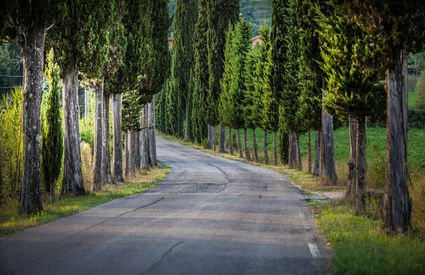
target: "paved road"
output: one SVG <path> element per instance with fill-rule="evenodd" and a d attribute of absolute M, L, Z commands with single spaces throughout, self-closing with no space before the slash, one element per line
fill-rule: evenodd
<path fill-rule="evenodd" d="M 14 234 L 0 239 L 0 274 L 324 274 L 328 256 L 313 228 L 312 216 L 305 204 L 304 196 L 282 176 L 272 171 L 217 157 L 158 138 L 158 157 L 164 163 L 172 167 L 172 171 L 165 180 L 149 191 L 113 201 L 84 212 Z"/>

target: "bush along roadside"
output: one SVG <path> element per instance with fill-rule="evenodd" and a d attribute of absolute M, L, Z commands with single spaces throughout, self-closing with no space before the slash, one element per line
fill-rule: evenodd
<path fill-rule="evenodd" d="M 381 210 L 382 206 L 379 199 L 370 196 L 367 205 L 368 212 L 366 216 L 355 216 L 351 200 L 341 200 L 318 202 L 313 200 L 307 203 L 313 209 L 318 225 L 318 230 L 324 234 L 329 244 L 331 251 L 330 267 L 333 273 L 338 274 L 383 274 L 388 275 L 395 274 L 425 274 L 425 244 L 417 236 L 422 232 L 416 232 L 406 236 L 400 235 L 390 236 L 381 230 Z M 161 137 L 173 142 L 188 146 L 211 154 L 271 169 L 287 176 L 289 181 L 302 190 L 307 197 L 316 197 L 318 191 L 342 191 L 341 187 L 320 186 L 320 179 L 310 174 L 281 166 L 267 165 L 242 159 L 237 156 L 224 153 L 219 153 L 196 144 L 161 133 Z"/>
<path fill-rule="evenodd" d="M 71 196 L 64 197 L 57 201 L 51 203 L 48 197 L 44 198 L 44 210 L 38 214 L 34 215 L 29 215 L 25 214 L 20 211 L 18 201 L 14 200 L 4 204 L 0 209 L 0 236 L 13 233 L 17 231 L 44 223 L 52 221 L 64 216 L 69 216 L 115 199 L 142 192 L 153 187 L 167 175 L 172 169 L 168 167 L 156 167 L 152 169 L 124 182 L 111 185 L 106 185 L 102 187 L 102 191 L 98 192 L 89 192 L 84 196 L 77 197 Z"/>

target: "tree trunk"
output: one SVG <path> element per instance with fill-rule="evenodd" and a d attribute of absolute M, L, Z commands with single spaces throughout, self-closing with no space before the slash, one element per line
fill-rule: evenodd
<path fill-rule="evenodd" d="M 149 149 L 148 130 L 148 104 L 144 104 L 146 105 L 143 107 L 142 128 L 142 147 L 143 149 L 141 153 L 142 155 L 142 169 L 148 170 L 150 169 L 149 164 Z"/>
<path fill-rule="evenodd" d="M 297 158 L 297 162 L 298 170 L 301 171 L 303 170 L 302 161 L 302 157 L 300 143 L 300 139 L 298 133 L 296 136 Z"/>
<path fill-rule="evenodd" d="M 316 131 L 315 140 L 315 159 L 314 163 L 313 176 L 319 176 L 320 172 L 320 135 L 320 131 Z"/>
<path fill-rule="evenodd" d="M 404 48 L 400 53 L 392 58 L 394 67 L 386 70 L 387 106 L 387 141 L 386 194 L 384 200 L 384 227 L 389 230 L 398 232 L 407 233 L 410 228 L 410 224 L 411 202 L 409 196 L 408 185 L 407 154 L 408 132 L 408 125 L 407 112 L 408 108 L 407 101 L 407 52 Z"/>
<path fill-rule="evenodd" d="M 312 171 L 312 165 L 311 148 L 311 132 L 312 131 L 308 130 L 308 173 L 311 173 Z"/>
<path fill-rule="evenodd" d="M 264 141 L 263 147 L 264 151 L 265 163 L 268 164 L 269 164 L 268 148 L 267 143 L 267 132 L 268 131 L 264 130 L 264 138 L 263 143 Z"/>
<path fill-rule="evenodd" d="M 24 74 L 23 93 L 23 129 L 24 135 L 22 188 L 21 199 L 22 208 L 27 213 L 37 213 L 42 211 L 41 188 L 41 175 L 40 171 L 41 167 L 40 159 L 41 151 L 41 128 L 40 111 L 42 96 L 43 69 L 44 53 L 45 31 L 44 24 L 38 25 L 35 23 L 29 28 L 26 39 L 22 46 Z"/>
<path fill-rule="evenodd" d="M 213 147 L 213 140 L 212 135 L 213 131 L 212 130 L 212 126 L 208 124 L 207 128 L 208 130 L 208 149 L 212 149 Z"/>
<path fill-rule="evenodd" d="M 102 121 L 105 119 L 103 114 L 104 110 L 103 103 L 104 105 L 103 97 L 104 89 L 103 80 L 102 83 L 97 84 L 95 88 L 95 109 L 94 130 L 93 167 L 93 191 L 101 191 L 102 182 L 104 178 L 103 176 L 102 163 L 103 151 L 102 147 L 103 139 L 103 125 Z"/>
<path fill-rule="evenodd" d="M 84 92 L 84 118 L 87 118 L 88 117 L 89 109 L 89 91 L 85 89 Z"/>
<path fill-rule="evenodd" d="M 247 142 L 247 130 L 248 129 L 244 128 L 244 139 L 245 155 L 247 160 L 250 161 L 250 154 Z"/>
<path fill-rule="evenodd" d="M 143 135 L 142 131 L 135 131 L 136 138 L 135 139 L 135 149 L 136 147 L 135 154 L 135 159 L 134 164 L 136 171 L 140 169 L 141 169 L 142 157 L 143 148 L 142 147 L 142 140 L 141 140 Z"/>
<path fill-rule="evenodd" d="M 356 150 L 357 156 L 356 163 L 357 173 L 356 196 L 356 207 L 355 211 L 357 215 L 365 214 L 366 206 L 366 171 L 367 167 L 366 162 L 366 123 L 365 118 L 358 120 L 357 127 L 357 135 Z"/>
<path fill-rule="evenodd" d="M 253 137 L 253 142 L 254 152 L 255 162 L 259 162 L 258 153 L 258 149 L 256 141 L 255 128 L 252 129 Z"/>
<path fill-rule="evenodd" d="M 186 102 L 185 113 L 185 135 L 184 133 L 185 137 L 185 141 L 189 141 L 188 130 L 188 122 L 189 124 L 188 120 L 189 122 L 188 113 L 188 105 Z"/>
<path fill-rule="evenodd" d="M 277 134 L 275 130 L 273 133 L 273 150 L 274 164 L 276 165 L 278 164 L 278 160 L 277 145 Z"/>
<path fill-rule="evenodd" d="M 157 165 L 156 145 L 155 128 L 155 97 L 154 95 L 151 103 L 149 103 L 149 148 L 150 156 L 152 163 L 153 166 Z"/>
<path fill-rule="evenodd" d="M 216 151 L 216 144 L 217 146 L 216 141 L 216 127 L 214 126 L 212 126 L 212 138 L 213 146 L 213 150 Z"/>
<path fill-rule="evenodd" d="M 333 118 L 329 115 L 322 108 L 322 124 L 320 148 L 321 148 L 320 153 L 321 157 L 320 174 L 323 177 L 327 184 L 335 185 L 337 181 L 337 177 L 336 173 L 334 155 L 334 150 L 333 127 Z"/>
<path fill-rule="evenodd" d="M 295 168 L 295 167 L 297 164 L 297 152 L 296 135 L 293 133 L 292 132 L 289 136 L 289 145 L 288 149 L 289 159 L 289 168 Z"/>
<path fill-rule="evenodd" d="M 220 124 L 220 133 L 219 148 L 219 152 L 222 153 L 226 153 L 225 145 L 226 135 L 226 128 L 221 122 Z"/>
<path fill-rule="evenodd" d="M 240 136 L 240 132 L 238 128 L 237 130 L 237 137 L 238 141 L 239 157 L 242 158 L 243 158 L 242 147 Z"/>
<path fill-rule="evenodd" d="M 104 176 L 104 183 L 109 184 L 113 183 L 112 182 L 111 168 L 110 149 L 110 115 L 109 110 L 110 102 L 110 98 L 109 94 L 104 94 L 104 99 L 103 97 L 104 103 L 103 105 L 104 109 L 104 114 L 103 112 L 104 117 L 103 122 L 104 120 L 103 127 L 103 142 L 104 148 L 102 156 L 102 164 L 103 168 L 102 168 Z"/>
<path fill-rule="evenodd" d="M 346 191 L 345 196 L 349 196 L 351 195 L 354 199 L 356 195 L 357 174 L 356 163 L 357 158 L 356 154 L 357 138 L 357 121 L 354 119 L 350 117 L 349 120 L 349 124 L 350 146 L 350 155 L 348 163 L 348 182 Z"/>
<path fill-rule="evenodd" d="M 130 132 L 127 130 L 125 134 L 125 176 L 128 177 L 129 177 L 130 173 Z"/>
<path fill-rule="evenodd" d="M 234 153 L 232 138 L 232 130 L 229 126 L 228 134 L 229 150 L 231 155 L 235 154 Z"/>
<path fill-rule="evenodd" d="M 121 116 L 122 102 L 122 94 L 114 94 L 113 97 L 113 176 L 114 182 L 119 182 L 123 181 L 123 175 L 122 154 L 122 135 L 121 124 L 122 120 Z"/>
<path fill-rule="evenodd" d="M 81 169 L 80 138 L 79 126 L 78 95 L 78 70 L 75 64 L 70 71 L 64 76 L 63 83 L 63 107 L 64 129 L 64 167 L 62 189 L 62 194 L 72 193 L 77 196 L 85 194 Z"/>

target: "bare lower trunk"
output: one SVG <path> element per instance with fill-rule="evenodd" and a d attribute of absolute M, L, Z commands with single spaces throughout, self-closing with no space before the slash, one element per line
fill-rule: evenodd
<path fill-rule="evenodd" d="M 112 182 L 111 168 L 110 149 L 110 122 L 109 124 L 110 118 L 109 108 L 110 102 L 110 97 L 108 93 L 108 95 L 104 94 L 104 103 L 103 108 L 104 106 L 104 111 L 103 116 L 104 114 L 103 133 L 103 142 L 104 148 L 102 158 L 103 159 L 102 164 L 103 168 L 102 168 L 104 176 L 104 183 L 111 184 Z"/>
<path fill-rule="evenodd" d="M 238 142 L 239 156 L 241 158 L 243 158 L 242 147 L 240 136 L 240 132 L 238 128 L 237 130 L 237 138 Z"/>
<path fill-rule="evenodd" d="M 258 149 L 256 141 L 255 128 L 252 129 L 253 137 L 253 142 L 254 152 L 255 162 L 259 162 L 258 153 Z"/>
<path fill-rule="evenodd" d="M 366 171 L 367 167 L 366 162 L 366 125 L 365 118 L 358 120 L 357 127 L 357 137 L 356 150 L 357 156 L 356 163 L 357 173 L 356 196 L 356 207 L 355 211 L 357 215 L 365 214 L 366 206 Z"/>
<path fill-rule="evenodd" d="M 349 118 L 349 124 L 350 146 L 350 155 L 348 163 L 348 182 L 345 196 L 350 196 L 350 195 L 354 198 L 356 194 L 356 185 L 357 181 L 356 170 L 356 163 L 357 155 L 356 157 L 357 135 L 357 122 L 354 118 Z"/>
<path fill-rule="evenodd" d="M 103 96 L 104 91 L 103 86 L 103 82 L 96 85 L 95 90 L 95 105 L 94 134 L 94 138 L 93 169 L 93 191 L 100 191 L 101 189 L 103 178 L 102 173 L 103 175 L 102 168 L 102 158 L 103 152 L 102 148 L 103 138 L 103 125 L 102 121 L 104 118 L 103 114 L 104 110 L 103 103 L 104 105 Z"/>
<path fill-rule="evenodd" d="M 140 169 L 141 167 L 142 157 L 142 153 L 143 151 L 141 137 L 142 139 L 142 131 L 139 131 L 135 132 L 136 137 L 135 140 L 135 149 L 136 147 L 135 154 L 135 159 L 134 163 L 136 171 Z"/>
<path fill-rule="evenodd" d="M 130 138 L 129 147 L 129 173 L 130 177 L 135 177 L 136 168 L 137 150 L 137 132 L 133 131 L 130 131 L 129 134 Z"/>
<path fill-rule="evenodd" d="M 84 118 L 87 118 L 88 117 L 89 109 L 89 92 L 86 88 L 84 91 Z"/>
<path fill-rule="evenodd" d="M 75 64 L 70 71 L 64 76 L 63 83 L 63 108 L 64 130 L 64 167 L 62 189 L 62 194 L 73 194 L 77 196 L 85 194 L 81 168 L 81 158 L 79 141 L 80 139 L 79 125 L 78 96 L 78 70 Z"/>
<path fill-rule="evenodd" d="M 149 147 L 150 157 L 152 164 L 153 165 L 157 165 L 156 145 L 155 128 L 155 96 L 154 96 L 151 103 L 149 103 Z"/>
<path fill-rule="evenodd" d="M 315 159 L 314 163 L 313 176 L 319 176 L 320 166 L 320 131 L 316 131 L 315 140 Z"/>
<path fill-rule="evenodd" d="M 148 170 L 150 169 L 149 164 L 149 148 L 148 131 L 147 126 L 148 128 L 148 106 L 147 104 L 143 107 L 142 130 L 142 149 L 143 147 L 142 156 L 142 169 Z"/>
<path fill-rule="evenodd" d="M 226 153 L 225 145 L 226 135 L 226 128 L 221 122 L 220 124 L 220 133 L 219 148 L 219 152 L 222 153 Z"/>
<path fill-rule="evenodd" d="M 232 154 L 233 156 L 234 152 L 233 146 L 232 135 L 232 130 L 229 126 L 228 135 L 229 148 L 230 154 Z"/>
<path fill-rule="evenodd" d="M 311 148 L 311 132 L 312 131 L 308 130 L 308 173 L 311 173 L 312 171 L 312 165 Z"/>
<path fill-rule="evenodd" d="M 269 164 L 268 148 L 267 143 L 267 132 L 268 131 L 264 130 L 264 134 L 263 145 L 264 151 L 265 163 L 268 164 Z"/>
<path fill-rule="evenodd" d="M 331 185 L 335 185 L 337 181 L 336 169 L 335 168 L 334 149 L 333 126 L 333 118 L 329 115 L 322 108 L 322 120 L 321 143 L 320 141 L 321 148 L 320 153 L 321 157 L 320 174 L 326 182 L 326 183 Z"/>
<path fill-rule="evenodd" d="M 23 43 L 22 48 L 24 71 L 23 104 L 23 130 L 24 134 L 23 163 L 22 189 L 21 198 L 22 209 L 27 213 L 37 213 L 42 211 L 41 188 L 40 158 L 41 150 L 41 129 L 40 110 L 42 95 L 43 69 L 45 33 L 45 29 L 44 24 L 37 25 L 35 22 L 29 29 L 27 35 L 25 43 Z"/>
<path fill-rule="evenodd" d="M 130 173 L 130 132 L 128 131 L 126 131 L 125 136 L 125 176 L 128 177 L 129 177 Z"/>
<path fill-rule="evenodd" d="M 295 167 L 297 164 L 297 150 L 296 139 L 296 135 L 293 133 L 292 132 L 289 136 L 289 144 L 288 148 L 289 162 L 289 168 L 295 168 Z"/>
<path fill-rule="evenodd" d="M 411 202 L 409 196 L 408 186 L 407 153 L 408 134 L 407 105 L 407 52 L 404 48 L 399 54 L 393 57 L 394 67 L 386 70 L 387 106 L 387 142 L 386 193 L 384 201 L 384 227 L 388 230 L 406 233 L 410 228 L 410 224 Z"/>
<path fill-rule="evenodd" d="M 119 182 L 123 181 L 123 175 L 122 154 L 122 135 L 121 124 L 122 120 L 121 116 L 122 102 L 122 94 L 117 94 L 113 96 L 113 176 L 114 182 Z"/>
<path fill-rule="evenodd" d="M 214 126 L 212 126 L 212 138 L 213 150 L 216 151 L 216 127 Z"/>
<path fill-rule="evenodd" d="M 207 128 L 208 130 L 208 149 L 212 149 L 213 147 L 213 139 L 212 135 L 213 131 L 212 130 L 212 126 L 208 124 Z"/>
<path fill-rule="evenodd" d="M 297 158 L 297 162 L 298 170 L 301 171 L 303 170 L 302 161 L 302 157 L 300 143 L 300 139 L 298 133 L 296 136 Z"/>
<path fill-rule="evenodd" d="M 247 160 L 250 161 L 250 154 L 247 142 L 247 130 L 248 129 L 244 128 L 244 141 L 245 155 Z"/>
<path fill-rule="evenodd" d="M 188 120 L 189 122 L 188 113 L 188 105 L 186 102 L 185 113 L 185 135 L 184 133 L 185 137 L 185 141 L 189 141 L 188 132 L 188 122 L 189 124 Z"/>
<path fill-rule="evenodd" d="M 276 165 L 278 164 L 278 160 L 277 145 L 277 134 L 275 130 L 273 133 L 273 150 L 274 164 Z"/>

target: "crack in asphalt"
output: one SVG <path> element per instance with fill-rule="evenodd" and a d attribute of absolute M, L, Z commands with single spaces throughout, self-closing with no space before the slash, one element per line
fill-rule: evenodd
<path fill-rule="evenodd" d="M 88 227 L 78 232 L 77 234 L 87 231 L 95 227 L 103 224 L 111 220 L 122 216 L 129 213 L 134 212 L 139 210 L 150 206 L 164 199 L 164 197 L 162 197 L 156 200 L 151 203 L 126 211 L 116 216 L 112 217 Z"/>
<path fill-rule="evenodd" d="M 154 268 L 160 264 L 172 251 L 175 248 L 182 243 L 184 242 L 182 241 L 180 241 L 170 247 L 167 251 L 165 251 L 159 260 L 154 263 L 145 271 L 141 273 L 142 274 L 140 275 L 149 273 L 154 270 Z"/>

